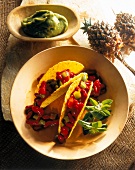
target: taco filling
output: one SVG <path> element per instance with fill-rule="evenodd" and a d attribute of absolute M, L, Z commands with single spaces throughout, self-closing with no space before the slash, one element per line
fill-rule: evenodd
<path fill-rule="evenodd" d="M 37 88 L 34 95 L 35 96 L 34 101 L 34 103 L 25 107 L 26 121 L 27 124 L 31 125 L 34 130 L 38 130 L 50 126 L 58 125 L 59 123 L 59 114 L 55 112 L 56 113 L 46 113 L 46 107 L 50 104 L 55 100 L 64 94 L 67 90 L 69 86 L 72 82 L 80 77 L 79 72 L 83 71 L 84 66 L 82 64 L 75 61 L 71 61 L 67 60 L 69 61 L 64 61 L 57 64 L 52 67 L 44 74 L 40 75 L 37 79 L 38 83 Z"/>
<path fill-rule="evenodd" d="M 88 75 L 84 73 L 82 73 L 82 77 L 77 80 L 71 84 L 66 94 L 65 98 L 65 102 L 62 109 L 59 125 L 59 130 L 58 128 L 59 133 L 57 137 L 59 142 L 62 143 L 64 143 L 65 142 L 67 138 L 69 138 L 72 133 L 73 130 L 77 123 L 79 119 L 82 115 L 86 104 L 92 89 L 93 83 L 93 82 L 87 79 L 88 77 Z"/>
<path fill-rule="evenodd" d="M 41 105 L 43 101 L 49 97 L 50 95 L 67 82 L 76 75 L 68 69 L 67 69 L 65 70 L 64 70 L 60 72 L 56 72 L 56 79 L 50 79 L 46 81 L 42 81 L 39 87 L 39 89 L 37 93 L 34 94 L 39 97 L 38 100 L 37 105 L 39 105 L 39 106 Z M 43 105 L 41 106 L 42 107 L 45 105 Z"/>
<path fill-rule="evenodd" d="M 41 97 L 41 107 L 45 108 L 48 105 L 65 93 L 66 93 L 67 90 L 69 86 L 74 80 L 78 79 L 79 74 L 84 68 L 84 67 L 81 63 L 74 61 L 66 60 L 68 61 L 64 61 L 60 62 L 49 69 L 40 79 L 36 89 L 35 93 L 38 93 Z"/>

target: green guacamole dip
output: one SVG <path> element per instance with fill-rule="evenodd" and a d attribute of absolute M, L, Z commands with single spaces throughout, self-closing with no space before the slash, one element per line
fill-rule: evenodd
<path fill-rule="evenodd" d="M 22 29 L 26 35 L 37 38 L 48 38 L 56 36 L 63 33 L 67 30 L 68 26 L 68 22 L 66 18 L 65 17 L 61 15 L 48 10 L 41 10 L 37 11 L 32 15 L 24 19 L 21 23 Z"/>

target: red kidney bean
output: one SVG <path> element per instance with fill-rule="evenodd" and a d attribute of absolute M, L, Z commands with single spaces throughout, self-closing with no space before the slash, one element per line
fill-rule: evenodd
<path fill-rule="evenodd" d="M 74 111 L 72 112 L 72 116 L 76 119 L 78 115 L 78 113 Z"/>
<path fill-rule="evenodd" d="M 73 124 L 72 123 L 68 122 L 64 125 L 70 128 L 71 130 L 73 126 Z"/>
<path fill-rule="evenodd" d="M 48 114 L 44 115 L 41 117 L 45 120 L 50 119 L 50 115 L 46 115 Z"/>
<path fill-rule="evenodd" d="M 46 83 L 47 82 L 43 81 L 40 86 L 39 89 L 38 93 L 44 95 L 46 94 Z"/>
<path fill-rule="evenodd" d="M 32 105 L 34 106 L 32 106 L 32 111 L 36 113 L 40 116 L 42 116 L 44 114 L 44 110 L 41 108 L 37 106 Z"/>
<path fill-rule="evenodd" d="M 88 78 L 89 80 L 94 82 L 96 80 L 96 76 L 95 75 L 92 75 L 88 76 Z"/>
<path fill-rule="evenodd" d="M 52 120 L 54 121 L 49 121 L 45 122 L 44 128 L 45 127 L 58 125 L 59 124 L 59 120 Z"/>
<path fill-rule="evenodd" d="M 27 120 L 30 119 L 33 114 L 33 112 L 31 111 L 29 111 L 26 117 Z"/>
<path fill-rule="evenodd" d="M 26 123 L 32 126 L 39 125 L 39 121 L 35 120 L 32 120 L 28 119 L 27 121 L 26 119 Z"/>
<path fill-rule="evenodd" d="M 66 114 L 68 115 L 69 119 L 69 120 L 73 125 L 75 123 L 75 119 L 73 117 L 71 113 Z"/>
<path fill-rule="evenodd" d="M 64 143 L 65 140 L 64 135 L 63 137 L 60 133 L 57 137 L 59 142 L 62 143 Z"/>

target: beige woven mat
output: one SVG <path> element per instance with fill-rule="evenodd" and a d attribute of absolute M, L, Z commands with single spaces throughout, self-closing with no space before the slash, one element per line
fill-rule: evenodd
<path fill-rule="evenodd" d="M 130 103 L 130 110 L 128 119 L 126 124 L 125 127 L 120 135 L 114 143 L 106 149 L 100 153 L 96 155 L 91 157 L 91 162 L 88 162 L 88 159 L 81 160 L 85 163 L 89 164 L 89 169 L 107 169 L 105 168 L 113 170 L 120 169 L 125 170 L 123 169 L 128 169 L 132 163 L 135 159 L 135 137 L 134 139 L 135 133 L 135 108 L 134 104 L 135 98 L 135 78 L 131 72 L 121 63 L 117 60 L 116 59 L 114 64 L 117 68 L 121 74 L 125 82 L 126 82 L 129 95 Z M 27 60 L 40 51 L 53 46 L 60 45 L 74 44 L 76 43 L 72 40 L 60 42 L 51 42 L 47 44 L 42 43 L 36 44 L 38 43 L 34 43 L 24 42 L 19 40 L 10 35 L 8 42 L 8 44 L 5 57 L 6 57 L 6 65 L 3 72 L 2 76 L 1 89 L 2 109 L 5 120 L 12 120 L 11 117 L 10 112 L 9 101 L 11 88 L 16 75 L 22 66 Z M 29 0 L 29 3 L 34 3 L 32 2 L 40 3 L 46 3 L 48 2 L 44 0 L 40 1 Z M 28 0 L 23 0 L 22 5 L 28 2 Z M 66 1 L 67 5 L 70 5 L 71 1 Z M 77 40 L 76 35 L 77 37 L 77 33 L 74 37 L 76 41 Z M 63 4 L 62 0 L 58 2 Z M 72 5 L 77 6 L 75 3 Z M 2 59 L 1 62 L 4 58 L 4 57 L 0 59 Z M 6 44 L 7 43 L 3 44 L 5 46 Z M 86 46 L 87 44 L 85 40 Z M 47 1 L 50 2 L 51 4 L 51 1 Z M 52 2 L 55 3 L 55 1 Z M 8 32 L 5 33 L 8 34 Z"/>

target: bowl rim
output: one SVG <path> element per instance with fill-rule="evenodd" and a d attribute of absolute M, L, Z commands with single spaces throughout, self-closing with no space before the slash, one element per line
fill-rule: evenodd
<path fill-rule="evenodd" d="M 71 7 L 71 8 L 65 5 L 57 4 L 32 4 L 28 5 L 21 5 L 15 8 L 8 14 L 7 19 L 6 21 L 9 32 L 15 37 L 22 40 L 27 41 L 38 42 L 51 41 L 66 40 L 73 36 L 79 29 L 80 27 L 80 17 L 78 13 Z M 26 35 L 26 36 L 21 35 L 20 32 L 18 35 L 16 32 L 12 26 L 11 27 L 10 21 L 14 12 L 18 10 L 18 11 L 24 8 L 24 9 L 27 8 L 31 8 L 34 7 L 39 7 L 37 8 L 44 7 L 59 7 L 64 8 L 71 12 L 72 12 L 72 15 L 73 13 L 76 19 L 76 24 L 72 32 L 68 33 L 67 36 L 62 36 L 65 35 L 67 33 L 68 29 L 67 30 L 67 31 L 62 34 L 49 38 L 34 38 Z"/>

